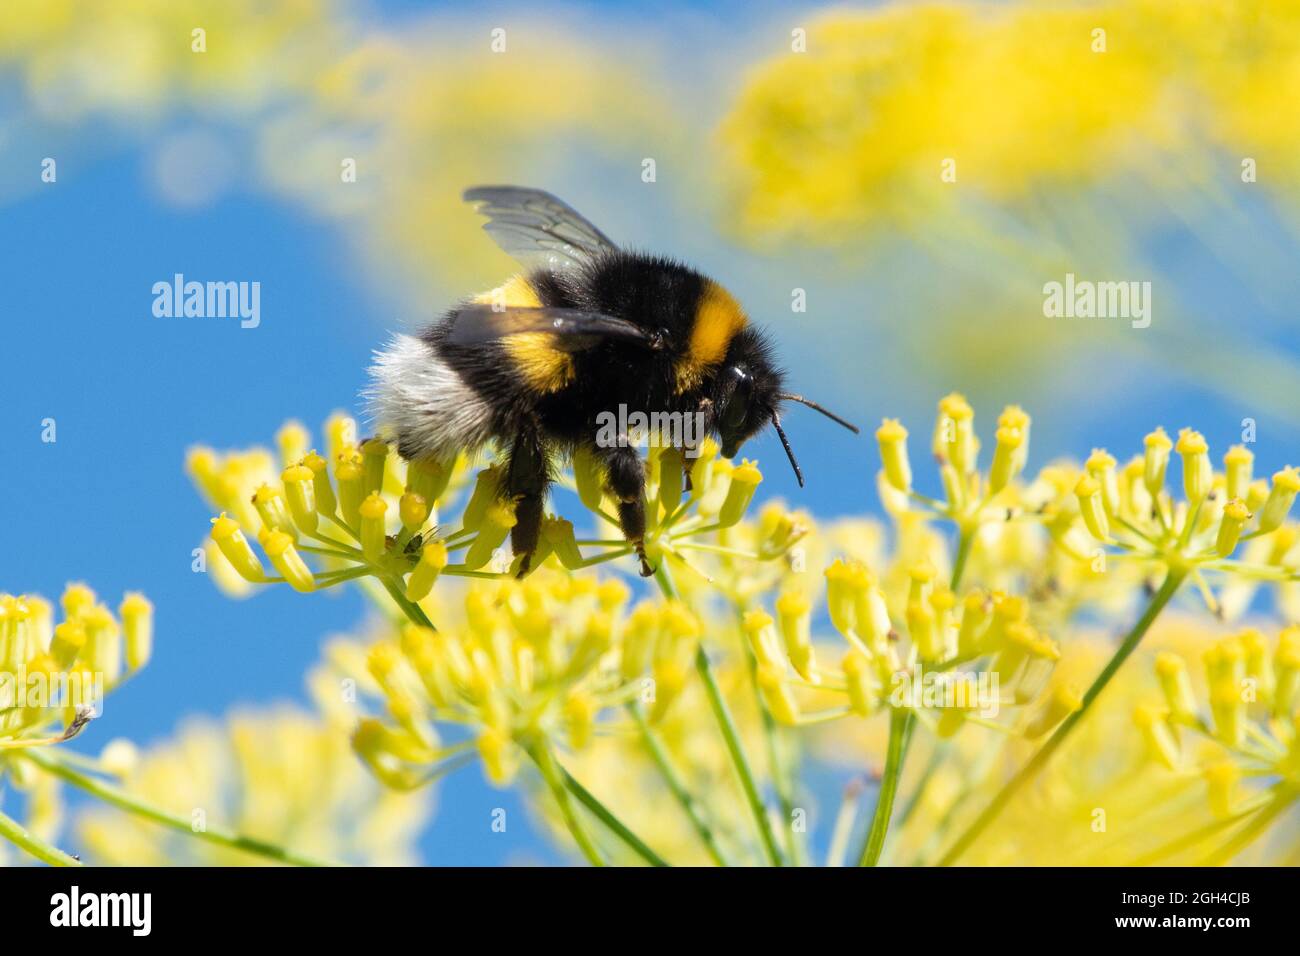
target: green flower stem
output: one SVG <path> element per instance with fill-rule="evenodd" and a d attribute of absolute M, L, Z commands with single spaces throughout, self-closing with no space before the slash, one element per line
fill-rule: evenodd
<path fill-rule="evenodd" d="M 86 775 L 63 764 L 60 759 L 34 752 L 27 752 L 24 756 L 43 769 L 105 802 L 122 810 L 198 839 L 243 851 L 290 865 L 314 867 L 338 865 L 330 862 L 314 859 L 268 842 L 212 827 L 195 832 L 189 819 L 163 810 L 137 798 L 111 785 Z"/>
<path fill-rule="evenodd" d="M 736 727 L 712 671 L 705 649 L 702 644 L 697 649 L 695 657 L 695 669 L 703 681 L 708 699 L 753 815 L 769 864 L 782 867 L 783 861 L 752 771 L 743 750 Z M 653 574 L 665 597 L 671 600 L 676 598 L 676 591 L 662 561 Z"/>
<path fill-rule="evenodd" d="M 891 712 L 886 761 L 872 822 L 859 858 L 859 866 L 874 866 L 878 863 L 888 831 L 894 802 L 900 781 L 907 750 L 916 719 L 910 710 L 903 708 L 893 708 Z"/>
<path fill-rule="evenodd" d="M 613 833 L 651 866 L 660 867 L 668 867 L 668 863 L 650 848 L 597 798 L 563 768 L 559 768 L 567 789 Z"/>
<path fill-rule="evenodd" d="M 883 850 L 891 820 L 893 808 L 916 723 L 916 716 L 911 710 L 894 709 L 891 713 L 889 737 L 887 747 L 886 764 L 872 820 L 859 859 L 859 866 L 876 866 Z M 961 524 L 959 528 L 958 545 L 950 581 L 950 590 L 956 592 L 960 586 L 971 551 L 978 526 Z"/>
<path fill-rule="evenodd" d="M 701 814 L 697 802 L 682 782 L 658 735 L 647 721 L 638 701 L 629 701 L 626 706 L 637 726 L 644 742 L 670 791 L 682 808 L 711 859 L 719 866 L 730 866 L 718 845 L 713 831 Z"/>
<path fill-rule="evenodd" d="M 0 837 L 7 839 L 38 860 L 52 866 L 82 866 L 79 860 L 36 836 L 15 820 L 0 811 Z"/>
<path fill-rule="evenodd" d="M 790 781 L 786 775 L 779 749 L 779 728 L 758 687 L 758 669 L 757 660 L 751 649 L 746 644 L 745 651 L 752 688 L 759 712 L 766 745 L 769 770 L 778 802 L 781 806 L 786 832 L 786 847 L 789 858 L 793 865 L 800 866 L 804 863 L 801 843 L 792 824 L 794 808 L 791 792 Z M 816 723 L 814 719 L 807 723 Z"/>
<path fill-rule="evenodd" d="M 362 558 L 361 552 L 347 552 L 333 548 L 309 545 L 299 542 L 296 547 L 298 551 L 309 554 L 332 557 L 354 562 Z"/>
<path fill-rule="evenodd" d="M 596 867 L 605 867 L 604 858 L 577 816 L 571 801 L 569 789 L 549 747 L 545 742 L 539 742 L 525 748 L 534 761 L 556 802 L 567 827 L 579 848 L 590 864 Z"/>
<path fill-rule="evenodd" d="M 1026 764 L 1005 784 L 975 821 L 968 827 L 940 860 L 938 865 L 945 866 L 953 864 L 1001 812 L 1020 787 L 1035 777 L 1065 740 L 1125 661 L 1137 647 L 1153 623 L 1178 590 L 1186 576 L 1186 569 L 1171 570 L 1141 617 L 1130 631 L 1105 667 L 1084 694 L 1081 708 L 1069 716 Z"/>
<path fill-rule="evenodd" d="M 768 861 L 773 866 L 784 865 L 772 828 L 752 771 L 743 750 L 737 729 L 715 678 L 705 650 L 702 645 L 696 649 L 695 667 L 704 684 L 710 705 L 723 736 L 733 764 L 736 770 L 759 832 Z"/>
<path fill-rule="evenodd" d="M 336 571 L 316 574 L 315 578 L 318 588 L 329 588 L 345 582 L 373 574 L 373 570 L 368 567 L 355 567 Z"/>
<path fill-rule="evenodd" d="M 416 604 L 407 599 L 398 583 L 385 576 L 380 579 L 383 586 L 401 611 L 415 624 L 426 627 L 432 630 L 437 630 L 422 609 Z"/>
<path fill-rule="evenodd" d="M 950 590 L 956 592 L 961 582 L 967 562 L 973 546 L 976 528 L 968 528 L 963 526 L 960 531 L 958 546 L 951 577 Z"/>
<path fill-rule="evenodd" d="M 948 740 L 939 740 L 934 747 L 929 760 L 909 799 L 902 808 L 897 818 L 897 825 L 901 827 L 905 826 L 920 804 L 921 800 L 930 781 L 943 762 L 950 748 Z"/>

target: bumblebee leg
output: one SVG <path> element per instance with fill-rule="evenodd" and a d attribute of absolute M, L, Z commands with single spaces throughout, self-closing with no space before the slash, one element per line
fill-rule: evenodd
<path fill-rule="evenodd" d="M 701 447 L 705 433 L 705 417 L 712 404 L 706 399 L 695 414 L 695 427 L 683 429 L 683 434 L 677 447 L 682 456 L 683 476 L 683 490 L 688 495 L 693 492 L 692 470 L 701 453 Z"/>
<path fill-rule="evenodd" d="M 540 436 L 530 429 L 518 435 L 511 450 L 507 473 L 506 492 L 514 499 L 516 523 L 511 532 L 512 553 L 521 559 L 517 575 L 520 579 L 530 571 L 532 557 L 538 546 L 543 514 L 543 504 L 549 481 L 548 462 Z"/>
<path fill-rule="evenodd" d="M 645 465 L 633 446 L 602 449 L 602 455 L 606 464 L 608 490 L 618 502 L 618 515 L 622 532 L 626 540 L 633 546 L 640 561 L 640 575 L 647 578 L 655 573 L 648 563 L 645 548 L 646 516 L 645 507 Z"/>
<path fill-rule="evenodd" d="M 516 523 L 511 533 L 512 552 L 517 556 L 523 555 L 516 575 L 519 579 L 525 577 L 531 568 L 531 560 L 538 547 L 539 537 L 543 514 L 543 495 L 525 495 L 518 499 L 516 507 Z"/>
<path fill-rule="evenodd" d="M 683 489 L 685 494 L 690 495 L 693 491 L 692 471 L 699 454 L 699 449 L 684 445 L 678 448 L 682 455 Z"/>

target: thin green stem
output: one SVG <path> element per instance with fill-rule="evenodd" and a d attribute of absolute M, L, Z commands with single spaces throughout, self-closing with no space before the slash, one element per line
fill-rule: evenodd
<path fill-rule="evenodd" d="M 703 544 L 685 541 L 673 543 L 673 549 L 689 550 L 752 561 L 763 561 L 764 559 L 761 555 L 719 545 Z"/>
<path fill-rule="evenodd" d="M 567 827 L 585 858 L 595 867 L 605 867 L 604 859 L 579 819 L 572 804 L 565 780 L 546 742 L 540 742 L 527 748 L 527 752 L 532 757 L 555 800 Z"/>
<path fill-rule="evenodd" d="M 770 822 L 749 763 L 744 753 L 735 724 L 715 678 L 705 650 L 702 645 L 696 649 L 695 668 L 704 684 L 709 703 L 720 729 L 752 813 L 769 863 L 774 866 L 783 866 L 783 861 L 775 840 Z"/>
<path fill-rule="evenodd" d="M 671 579 L 662 561 L 654 572 L 654 578 L 665 598 L 669 600 L 675 600 L 678 596 Z"/>
<path fill-rule="evenodd" d="M 399 583 L 384 575 L 380 580 L 385 589 L 401 611 L 415 624 L 426 627 L 432 630 L 437 630 L 422 609 L 416 604 L 408 599 L 402 591 Z"/>
<path fill-rule="evenodd" d="M 1070 715 L 1035 754 L 999 791 L 984 810 L 960 836 L 938 863 L 943 866 L 952 865 L 1003 810 L 1020 787 L 1037 775 L 1087 712 L 1092 704 L 1139 644 L 1153 623 L 1178 590 L 1186 576 L 1186 570 L 1171 570 L 1146 609 L 1104 668 L 1084 694 L 1081 707 Z"/>
<path fill-rule="evenodd" d="M 845 786 L 840 806 L 836 816 L 827 853 L 826 867 L 842 867 L 847 854 L 849 841 L 854 827 L 861 796 L 862 784 L 856 779 Z"/>
<path fill-rule="evenodd" d="M 639 702 L 634 700 L 628 702 L 626 706 L 638 728 L 645 744 L 670 791 L 684 811 L 710 858 L 719 866 L 730 866 L 718 845 L 712 829 L 702 815 L 695 799 L 683 783 L 658 735 L 647 721 Z"/>
<path fill-rule="evenodd" d="M 891 712 L 886 761 L 872 822 L 859 857 L 859 866 L 876 866 L 884 847 L 905 758 L 915 719 L 911 711 L 903 708 L 894 708 Z"/>
<path fill-rule="evenodd" d="M 38 860 L 52 866 L 82 866 L 81 861 L 38 837 L 15 820 L 0 811 L 0 837 L 7 839 Z"/>
<path fill-rule="evenodd" d="M 189 818 L 170 813 L 135 797 L 109 784 L 86 775 L 63 764 L 60 759 L 30 751 L 23 756 L 45 770 L 99 799 L 119 809 L 204 841 L 240 850 L 269 859 L 292 865 L 313 867 L 338 865 L 333 863 L 312 858 L 283 847 L 258 839 L 241 835 L 218 827 L 210 827 L 196 832 Z"/>
<path fill-rule="evenodd" d="M 328 588 L 352 580 L 372 574 L 373 570 L 368 567 L 355 567 L 349 569 L 332 572 L 327 572 L 315 575 L 316 584 L 321 588 Z"/>
<path fill-rule="evenodd" d="M 331 548 L 304 544 L 300 542 L 296 547 L 299 552 L 336 558 L 352 562 L 363 560 L 363 557 L 359 551 L 354 553 Z"/>
<path fill-rule="evenodd" d="M 648 864 L 657 867 L 666 867 L 670 865 L 649 847 L 596 797 L 562 767 L 558 767 L 565 785 L 571 793 L 613 833 Z"/>
<path fill-rule="evenodd" d="M 974 530 L 962 526 L 959 531 L 959 540 L 950 582 L 950 590 L 956 592 L 961 582 L 968 559 L 974 543 Z"/>
<path fill-rule="evenodd" d="M 332 513 L 321 512 L 321 515 L 341 529 L 356 542 L 360 543 L 360 535 L 340 517 Z M 344 545 L 346 548 L 351 546 Z"/>
<path fill-rule="evenodd" d="M 885 767 L 872 820 L 859 857 L 859 866 L 876 866 L 883 851 L 891 820 L 893 808 L 917 721 L 915 713 L 906 709 L 893 709 L 891 715 Z M 974 542 L 976 527 L 958 524 L 958 544 L 950 580 L 950 590 L 956 592 L 960 587 Z M 913 806 L 920 795 L 920 788 L 905 812 L 908 816 Z"/>
<path fill-rule="evenodd" d="M 758 708 L 765 741 L 769 772 L 778 802 L 781 808 L 786 836 L 786 849 L 792 865 L 803 866 L 801 843 L 793 825 L 794 808 L 790 783 L 780 754 L 779 727 L 764 699 L 758 684 L 758 667 L 755 655 L 746 644 L 745 650 L 752 689 Z"/>
<path fill-rule="evenodd" d="M 768 861 L 774 866 L 782 866 L 783 862 L 772 831 L 771 825 L 756 784 L 755 779 L 740 742 L 736 727 L 715 679 L 705 650 L 702 644 L 696 651 L 695 667 L 703 682 L 710 705 L 739 778 L 747 801 L 753 814 Z M 676 598 L 676 590 L 662 560 L 653 574 L 665 597 L 671 600 Z"/>
<path fill-rule="evenodd" d="M 940 740 L 934 746 L 929 760 L 922 773 L 911 795 L 900 811 L 896 822 L 898 827 L 904 827 L 920 804 L 921 800 L 930 781 L 944 761 L 949 749 L 948 740 Z"/>

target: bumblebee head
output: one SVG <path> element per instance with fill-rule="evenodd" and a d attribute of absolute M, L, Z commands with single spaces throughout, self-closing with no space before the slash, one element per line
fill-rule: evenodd
<path fill-rule="evenodd" d="M 784 391 L 783 375 L 770 361 L 765 344 L 757 337 L 748 342 L 736 343 L 743 347 L 731 356 L 718 377 L 713 401 L 716 427 L 723 457 L 733 458 L 743 444 L 769 423 L 774 427 L 785 450 L 800 486 L 804 484 L 802 473 L 781 424 L 780 407 L 782 402 L 791 401 L 813 408 L 856 434 L 860 429 L 816 403 L 799 395 Z"/>
<path fill-rule="evenodd" d="M 772 382 L 772 376 L 760 368 L 756 369 L 746 364 L 731 364 L 722 371 L 718 398 L 715 400 L 716 422 L 723 457 L 734 458 L 742 445 L 773 419 L 776 396 L 780 386 L 779 376 Z"/>

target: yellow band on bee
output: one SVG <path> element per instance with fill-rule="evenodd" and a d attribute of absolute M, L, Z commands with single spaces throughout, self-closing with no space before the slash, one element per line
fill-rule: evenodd
<path fill-rule="evenodd" d="M 544 332 L 525 332 L 507 336 L 502 340 L 505 349 L 525 381 L 532 390 L 544 394 L 555 392 L 572 382 L 575 372 L 572 355 L 556 347 L 555 336 Z M 534 290 L 523 275 L 516 275 L 497 288 L 476 296 L 473 301 L 477 304 L 498 305 L 502 307 L 538 308 L 542 303 Z"/>
<path fill-rule="evenodd" d="M 698 304 L 686 354 L 677 363 L 675 369 L 677 390 L 679 394 L 699 385 L 708 370 L 723 361 L 732 340 L 746 325 L 748 320 L 742 308 L 729 292 L 714 282 L 708 281 Z"/>

